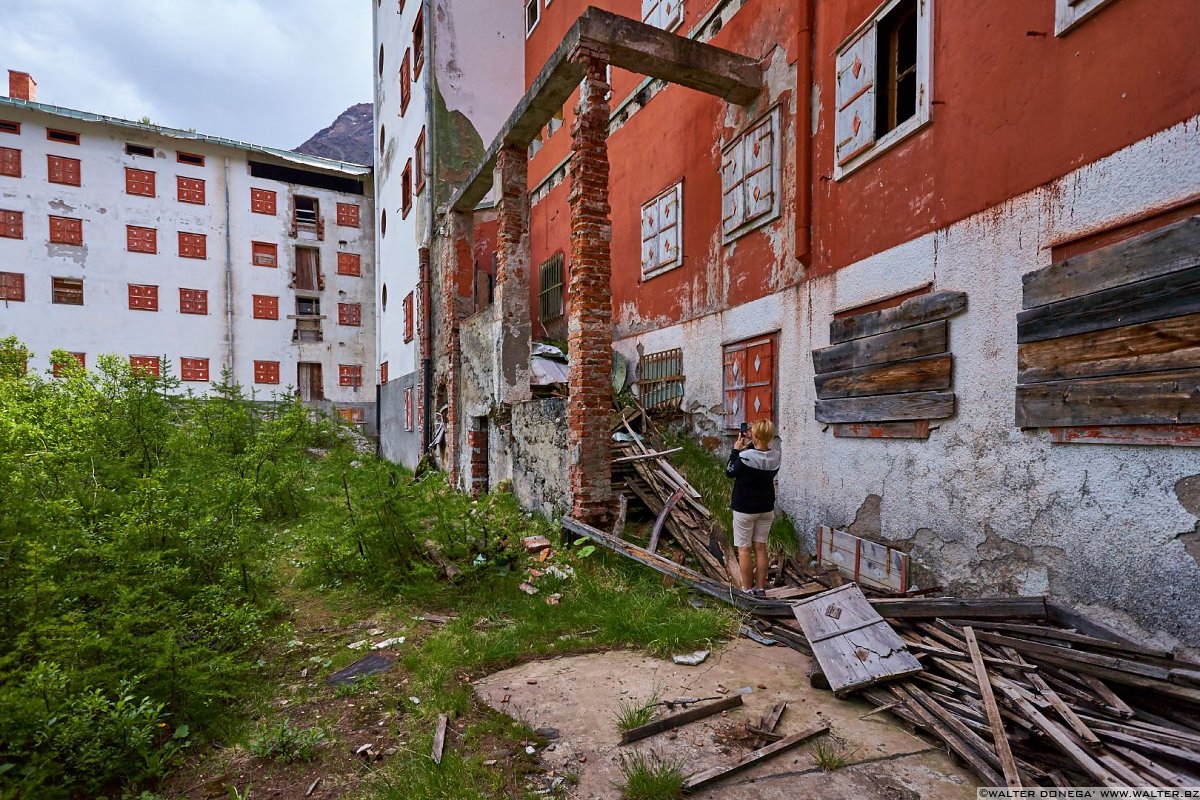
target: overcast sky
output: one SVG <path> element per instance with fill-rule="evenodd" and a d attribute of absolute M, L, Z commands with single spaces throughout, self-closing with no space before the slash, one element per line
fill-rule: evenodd
<path fill-rule="evenodd" d="M 298 146 L 352 104 L 372 101 L 371 0 L 0 0 L 0 74 L 7 94 L 7 68 L 30 72 L 38 84 L 38 101 L 135 120 L 148 116 L 153 123 L 288 149 Z"/>

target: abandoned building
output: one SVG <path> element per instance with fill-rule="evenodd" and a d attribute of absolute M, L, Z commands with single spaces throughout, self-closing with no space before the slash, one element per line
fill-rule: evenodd
<path fill-rule="evenodd" d="M 427 235 L 409 230 L 399 260 L 408 271 L 392 302 L 425 282 L 415 310 L 419 347 L 395 374 L 429 368 L 404 384 L 424 393 L 411 427 L 460 488 L 480 493 L 507 480 L 525 507 L 607 528 L 613 515 L 611 416 L 615 393 L 629 390 L 654 413 L 673 418 L 720 453 L 741 421 L 774 419 L 784 455 L 779 501 L 813 549 L 819 526 L 832 526 L 909 553 L 909 583 L 961 594 L 1049 594 L 1114 624 L 1174 644 L 1200 647 L 1200 450 L 1200 291 L 1200 73 L 1185 68 L 1200 30 L 1189 0 L 1020 0 L 983 7 L 932 0 L 799 0 L 529 0 L 524 5 L 523 83 L 499 125 L 490 110 L 477 121 L 441 92 L 437 113 L 488 144 L 463 173 L 441 175 Z M 405 51 L 412 33 L 401 23 L 399 41 L 377 41 L 387 82 L 395 78 L 383 49 Z M 397 13 L 394 2 L 378 4 L 377 20 Z M 408 1 L 429 15 L 446 3 Z M 406 148 L 390 159 L 392 172 L 411 157 Z"/>
<path fill-rule="evenodd" d="M 335 409 L 343 418 L 373 431 L 375 424 L 374 216 L 370 167 L 327 160 L 297 153 L 39 103 L 32 76 L 9 70 L 9 95 L 0 102 L 0 335 L 16 334 L 35 353 L 30 368 L 47 369 L 52 349 L 65 349 L 90 368 L 100 354 L 125 354 L 133 366 L 159 374 L 164 357 L 185 388 L 204 395 L 227 368 L 235 380 L 261 397 L 291 390 L 318 407 Z"/>

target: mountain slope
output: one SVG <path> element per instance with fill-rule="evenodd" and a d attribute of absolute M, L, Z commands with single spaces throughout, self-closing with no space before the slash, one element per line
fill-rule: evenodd
<path fill-rule="evenodd" d="M 373 165 L 374 144 L 373 137 L 373 113 L 371 104 L 363 103 L 351 106 L 339 115 L 332 124 L 314 135 L 294 150 L 299 153 L 367 165 Z"/>

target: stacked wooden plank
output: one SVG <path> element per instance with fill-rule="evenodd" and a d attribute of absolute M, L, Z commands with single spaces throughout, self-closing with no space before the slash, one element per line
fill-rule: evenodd
<path fill-rule="evenodd" d="M 816 420 L 835 424 L 835 436 L 879 438 L 927 438 L 930 420 L 953 416 L 956 401 L 952 388 L 953 359 L 949 346 L 948 318 L 966 309 L 966 293 L 946 291 L 912 297 L 895 307 L 833 320 L 830 327 L 830 346 L 812 351 L 817 397 Z"/>

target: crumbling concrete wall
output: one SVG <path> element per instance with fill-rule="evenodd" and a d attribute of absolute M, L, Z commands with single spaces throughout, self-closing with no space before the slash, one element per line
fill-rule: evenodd
<path fill-rule="evenodd" d="M 524 508 L 537 511 L 555 520 L 570 510 L 571 504 L 568 475 L 567 430 L 566 401 L 560 398 L 533 399 L 512 406 L 511 423 L 511 456 L 513 493 Z"/>
<path fill-rule="evenodd" d="M 1017 371 L 1016 316 L 1021 307 L 1021 276 L 1051 263 L 1050 244 L 1122 223 L 1150 209 L 1184 201 L 1200 190 L 1200 117 L 1150 137 L 1052 183 L 976 215 L 816 279 L 730 310 L 620 341 L 617 347 L 634 360 L 640 343 L 647 352 L 682 346 L 686 379 L 684 408 L 694 411 L 698 429 L 710 434 L 722 418 L 722 343 L 778 330 L 777 419 L 784 455 L 779 502 L 810 540 L 818 525 L 854 526 L 855 532 L 911 552 L 925 586 L 934 581 L 952 592 L 968 594 L 1049 594 L 1111 624 L 1169 646 L 1200 647 L 1200 572 L 1197 518 L 1200 514 L 1200 455 L 1195 448 L 1052 444 L 1044 433 L 1014 427 L 1014 395 Z M 827 345 L 833 312 L 899 294 L 930 282 L 935 289 L 968 292 L 968 311 L 950 320 L 950 347 L 955 359 L 956 416 L 936 424 L 928 440 L 839 439 L 814 419 L 813 349 Z"/>

